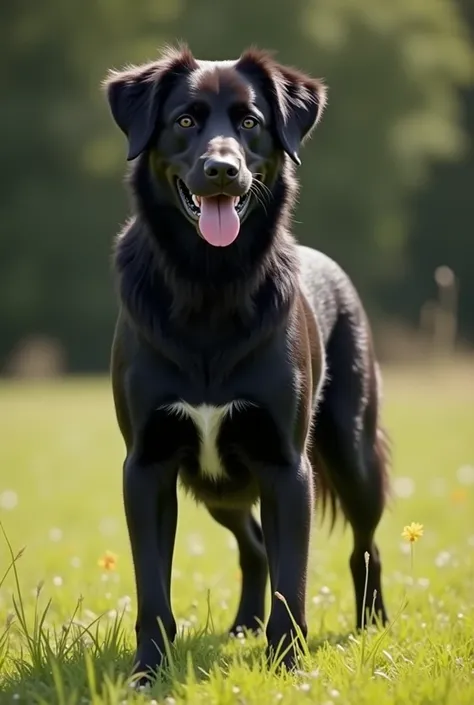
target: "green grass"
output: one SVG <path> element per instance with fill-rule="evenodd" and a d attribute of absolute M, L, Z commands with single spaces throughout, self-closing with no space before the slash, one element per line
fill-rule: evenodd
<path fill-rule="evenodd" d="M 134 584 L 121 498 L 122 443 L 115 425 L 108 381 L 76 379 L 53 383 L 1 383 L 0 388 L 0 517 L 15 555 L 24 548 L 0 588 L 0 702 L 66 704 L 91 702 L 97 704 L 154 702 L 246 704 L 314 702 L 323 705 L 344 703 L 388 705 L 394 703 L 471 705 L 474 701 L 474 483 L 474 375 L 472 364 L 454 368 L 387 370 L 385 420 L 394 440 L 395 499 L 380 528 L 378 539 L 383 558 L 386 600 L 394 625 L 388 633 L 370 632 L 364 644 L 359 636 L 351 636 L 354 621 L 352 588 L 348 568 L 351 535 L 339 526 L 329 539 L 326 526 L 315 525 L 311 552 L 308 603 L 310 647 L 297 674 L 274 673 L 263 666 L 264 638 L 226 639 L 225 632 L 233 618 L 240 586 L 236 549 L 231 537 L 188 500 L 181 500 L 173 583 L 173 606 L 183 633 L 172 650 L 172 665 L 149 693 L 135 693 L 127 684 L 133 657 Z M 414 574 L 400 531 L 413 520 L 424 524 L 425 534 L 415 546 Z M 116 571 L 104 572 L 97 562 L 107 549 L 118 555 Z M 0 536 L 0 581 L 11 560 L 6 540 Z"/>

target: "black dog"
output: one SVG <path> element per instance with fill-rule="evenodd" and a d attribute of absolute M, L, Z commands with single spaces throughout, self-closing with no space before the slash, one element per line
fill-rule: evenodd
<path fill-rule="evenodd" d="M 382 621 L 387 620 L 381 592 L 381 563 L 373 535 L 383 512 L 387 483 L 385 443 L 379 423 L 379 382 L 367 318 L 350 280 L 333 261 L 311 249 L 297 246 L 290 233 L 290 213 L 295 197 L 294 163 L 299 164 L 298 148 L 322 114 L 326 96 L 323 84 L 274 61 L 268 54 L 250 49 L 236 61 L 196 61 L 188 49 L 169 50 L 159 61 L 109 75 L 106 86 L 113 117 L 128 139 L 128 160 L 135 160 L 130 180 L 136 214 L 116 240 L 115 262 L 121 306 L 112 353 L 113 388 L 118 422 L 128 450 L 124 466 L 124 498 L 135 571 L 138 600 L 137 635 L 137 670 L 159 667 L 164 650 L 163 630 L 171 641 L 177 629 L 170 603 L 171 570 L 177 518 L 177 478 L 204 505 L 215 520 L 233 533 L 238 543 L 243 580 L 241 600 L 233 627 L 256 628 L 263 619 L 268 566 L 273 594 L 281 592 L 304 636 L 308 633 L 305 612 L 306 580 L 314 487 L 335 514 L 338 503 L 352 527 L 355 542 L 350 562 L 355 591 L 357 622 L 361 626 L 365 575 L 364 553 L 369 552 L 368 607 L 376 590 L 375 612 Z M 293 627 L 284 604 L 274 596 L 266 632 L 270 652 L 291 644 Z M 261 528 L 250 509 L 260 499 Z M 289 648 L 284 663 L 294 665 L 294 650 Z"/>

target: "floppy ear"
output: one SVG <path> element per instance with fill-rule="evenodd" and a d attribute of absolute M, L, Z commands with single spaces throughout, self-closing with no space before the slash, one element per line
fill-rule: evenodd
<path fill-rule="evenodd" d="M 325 106 L 327 89 L 322 80 L 312 78 L 294 68 L 285 66 L 275 62 L 269 53 L 254 49 L 250 49 L 242 55 L 236 68 L 256 78 L 262 87 L 272 107 L 277 136 L 283 149 L 297 165 L 301 164 L 298 154 L 301 143 L 310 133 L 320 119 Z"/>
<path fill-rule="evenodd" d="M 110 71 L 104 82 L 104 85 L 112 115 L 116 123 L 128 138 L 128 161 L 135 159 L 147 148 L 157 127 L 160 106 L 165 98 L 177 76 L 190 71 L 198 66 L 187 46 L 176 49 L 167 49 L 159 61 L 136 67 L 133 66 L 121 71 Z"/>

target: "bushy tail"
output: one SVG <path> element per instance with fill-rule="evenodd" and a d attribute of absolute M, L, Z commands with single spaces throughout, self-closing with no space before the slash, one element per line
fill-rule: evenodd
<path fill-rule="evenodd" d="M 347 520 L 340 502 L 337 492 L 331 479 L 331 474 L 321 454 L 316 448 L 312 448 L 312 454 L 316 491 L 316 501 L 321 510 L 320 514 L 322 521 L 328 515 L 330 522 L 330 533 L 333 531 L 336 521 L 340 516 L 347 525 Z M 384 503 L 389 500 L 391 493 L 390 478 L 391 456 L 391 441 L 389 435 L 383 427 L 378 427 L 373 451 L 374 453 L 376 470 L 379 475 L 380 484 Z"/>

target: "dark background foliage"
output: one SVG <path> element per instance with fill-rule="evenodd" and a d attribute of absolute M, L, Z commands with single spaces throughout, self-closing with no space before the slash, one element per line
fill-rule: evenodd
<path fill-rule="evenodd" d="M 322 123 L 304 152 L 300 174 L 303 184 L 295 227 L 299 238 L 336 258 L 348 271 L 361 291 L 380 336 L 389 320 L 417 329 L 422 304 L 438 295 L 433 275 L 436 266 L 449 265 L 459 284 L 459 336 L 464 343 L 474 342 L 474 151 L 473 4 L 468 0 L 398 0 L 392 3 L 375 0 L 241 0 L 237 3 L 226 0 L 143 0 L 137 4 L 123 0 L 85 0 L 75 4 L 57 0 L 17 0 L 0 6 L 0 49 L 2 169 L 0 175 L 0 371 L 13 350 L 28 335 L 46 335 L 59 341 L 65 352 L 69 371 L 98 371 L 106 368 L 115 312 L 110 260 L 112 238 L 129 211 L 124 188 L 125 140 L 111 120 L 100 83 L 108 68 L 154 58 L 161 44 L 184 38 L 199 58 L 235 58 L 251 43 L 276 50 L 279 58 L 327 80 L 330 102 Z"/>

